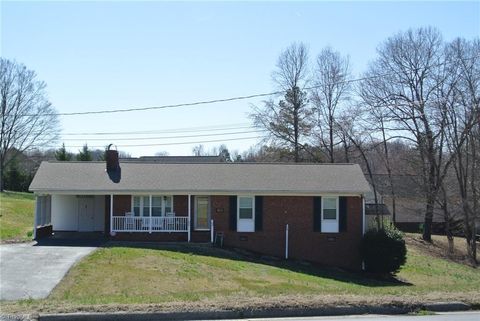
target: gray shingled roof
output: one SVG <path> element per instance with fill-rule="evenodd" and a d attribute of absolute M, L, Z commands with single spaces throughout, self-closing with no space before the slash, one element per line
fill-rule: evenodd
<path fill-rule="evenodd" d="M 268 164 L 258 163 L 188 163 L 167 164 L 139 162 L 120 162 L 121 171 L 120 180 L 116 184 L 106 172 L 104 162 L 53 162 L 49 161 L 41 164 L 30 186 L 31 191 L 42 193 L 85 193 L 96 194 L 142 192 L 185 193 L 239 193 L 272 194 L 284 195 L 291 194 L 311 194 L 332 193 L 359 194 L 369 191 L 369 186 L 359 166 L 355 164 L 290 164 L 272 163 Z"/>
<path fill-rule="evenodd" d="M 126 162 L 141 162 L 162 163 L 212 163 L 225 162 L 224 158 L 220 156 L 142 156 L 138 158 L 122 158 L 121 161 Z"/>

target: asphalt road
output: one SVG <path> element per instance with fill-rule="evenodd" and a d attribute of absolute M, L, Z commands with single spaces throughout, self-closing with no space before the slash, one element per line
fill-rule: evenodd
<path fill-rule="evenodd" d="M 25 244 L 12 244 L 0 245 L 0 300 L 15 300 L 32 298 L 34 299 L 45 298 L 61 280 L 73 264 L 85 256 L 93 251 L 97 247 L 91 246 L 77 246 L 35 245 L 35 243 L 27 243 Z"/>
<path fill-rule="evenodd" d="M 380 321 L 384 320 L 389 321 L 480 321 L 480 311 L 469 312 L 459 312 L 437 313 L 433 315 L 366 315 L 348 316 L 318 317 L 278 318 L 264 319 L 243 319 L 242 321 L 248 320 L 253 321 L 325 321 Z"/>

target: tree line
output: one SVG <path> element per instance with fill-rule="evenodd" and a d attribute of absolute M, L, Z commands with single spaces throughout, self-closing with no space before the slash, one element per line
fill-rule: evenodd
<path fill-rule="evenodd" d="M 395 218 L 395 199 L 399 190 L 394 178 L 400 174 L 415 177 L 425 203 L 423 238 L 430 242 L 434 211 L 441 211 L 445 219 L 448 238 L 453 241 L 449 224 L 460 221 L 462 233 L 466 237 L 469 256 L 476 263 L 476 223 L 479 219 L 480 155 L 480 40 L 459 38 L 446 42 L 436 28 L 427 27 L 400 32 L 388 38 L 378 46 L 376 55 L 362 74 L 354 80 L 349 57 L 329 47 L 324 48 L 312 60 L 306 44 L 294 43 L 280 53 L 272 78 L 278 94 L 260 104 L 252 106 L 251 118 L 254 125 L 269 134 L 260 145 L 242 153 L 234 152 L 230 155 L 226 147 L 222 146 L 215 151 L 234 161 L 341 162 L 359 162 L 372 186 L 375 202 L 379 203 L 377 189 L 379 174 L 387 178 Z M 18 181 L 19 157 L 57 142 L 59 137 L 59 122 L 57 114 L 47 97 L 44 82 L 37 80 L 35 73 L 21 64 L 0 57 L 0 191 L 4 190 L 6 181 L 10 186 Z M 67 152 L 64 145 L 51 156 L 64 161 L 77 159 L 83 161 L 102 159 L 103 151 L 93 155 L 86 144 L 76 155 Z M 199 156 L 209 152 L 197 145 L 193 153 Z"/>
<path fill-rule="evenodd" d="M 423 240 L 431 241 L 434 210 L 439 206 L 444 210 L 447 220 L 454 210 L 461 212 L 464 233 L 470 258 L 476 263 L 476 223 L 479 217 L 480 127 L 480 39 L 469 40 L 458 38 L 446 43 L 437 29 L 428 27 L 410 30 L 393 35 L 379 45 L 376 56 L 359 79 L 352 80 L 349 58 L 329 47 L 323 49 L 311 64 L 307 45 L 300 43 L 293 43 L 281 53 L 272 76 L 273 82 L 283 94 L 254 107 L 251 117 L 256 127 L 267 130 L 268 136 L 263 143 L 270 148 L 284 151 L 283 157 L 295 162 L 309 161 L 320 162 L 349 162 L 356 158 L 360 160 L 373 188 L 376 198 L 375 177 L 373 170 L 372 150 L 379 153 L 390 182 L 390 194 L 395 200 L 394 167 L 395 156 L 390 149 L 390 143 L 396 141 L 408 147 L 409 158 L 404 165 L 404 173 L 415 174 L 422 189 L 425 202 Z"/>

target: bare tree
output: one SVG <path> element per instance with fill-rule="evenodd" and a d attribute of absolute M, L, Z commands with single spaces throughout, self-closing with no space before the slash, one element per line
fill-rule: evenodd
<path fill-rule="evenodd" d="M 305 45 L 301 44 L 293 44 L 282 52 L 278 60 L 276 69 L 272 74 L 273 81 L 276 83 L 281 92 L 285 93 L 283 99 L 276 103 L 273 99 L 265 102 L 262 108 L 254 107 L 254 111 L 251 115 L 255 126 L 266 130 L 269 134 L 269 139 L 279 146 L 292 148 L 295 162 L 300 162 L 300 150 L 303 148 L 302 141 L 308 134 L 311 127 L 309 119 L 312 113 L 308 103 L 307 94 L 304 89 L 307 83 L 308 67 L 308 51 Z"/>
<path fill-rule="evenodd" d="M 20 154 L 36 146 L 48 146 L 55 142 L 58 138 L 59 127 L 56 112 L 49 101 L 45 90 L 46 86 L 44 82 L 37 80 L 35 72 L 27 69 L 24 65 L 13 62 L 0 57 L 0 97 L 1 101 L 0 138 L 0 191 L 4 190 L 4 173 L 6 166 Z"/>
<path fill-rule="evenodd" d="M 364 165 L 370 180 L 373 191 L 374 199 L 376 205 L 379 203 L 376 182 L 374 176 L 372 159 L 369 156 L 369 149 L 372 145 L 372 137 L 369 128 L 365 126 L 366 122 L 364 121 L 365 111 L 357 106 L 345 111 L 343 114 L 339 116 L 335 122 L 335 131 L 341 132 L 344 137 L 348 140 L 358 153 Z M 375 211 L 378 231 L 383 227 L 383 219 L 380 219 L 378 208 L 378 206 L 375 206 Z"/>
<path fill-rule="evenodd" d="M 480 40 L 469 42 L 462 39 L 457 39 L 448 46 L 447 54 L 451 63 L 448 71 L 450 75 L 455 75 L 449 81 L 448 89 L 452 88 L 451 99 L 445 101 L 442 115 L 448 123 L 445 134 L 448 148 L 454 159 L 454 167 L 457 179 L 463 214 L 463 229 L 466 239 L 468 256 L 473 264 L 477 264 L 476 241 L 476 222 L 478 215 L 478 172 L 478 138 L 480 123 Z"/>
<path fill-rule="evenodd" d="M 384 109 L 389 121 L 390 128 L 404 139 L 413 143 L 421 161 L 421 171 L 426 202 L 423 238 L 431 242 L 431 237 L 434 206 L 443 178 L 446 174 L 451 159 L 445 158 L 443 145 L 444 141 L 443 131 L 446 124 L 439 116 L 439 101 L 443 99 L 439 94 L 439 90 L 443 85 L 447 74 L 444 69 L 444 47 L 440 33 L 434 28 L 420 28 L 395 35 L 387 40 L 378 50 L 379 57 L 371 64 L 363 82 L 360 94 L 364 102 L 370 106 Z"/>
<path fill-rule="evenodd" d="M 200 145 L 197 145 L 192 148 L 192 152 L 194 156 L 206 156 L 207 154 L 207 150 L 206 152 L 204 145 L 202 144 L 198 144 Z"/>
<path fill-rule="evenodd" d="M 338 52 L 329 47 L 322 49 L 317 58 L 314 73 L 314 78 L 312 94 L 312 101 L 315 106 L 315 127 L 316 135 L 322 147 L 326 152 L 331 163 L 335 162 L 335 154 L 334 147 L 341 142 L 343 137 L 336 138 L 334 130 L 337 110 L 342 101 L 347 99 L 351 85 L 347 80 L 349 76 L 349 57 L 344 57 Z M 348 159 L 348 153 L 344 156 Z"/>

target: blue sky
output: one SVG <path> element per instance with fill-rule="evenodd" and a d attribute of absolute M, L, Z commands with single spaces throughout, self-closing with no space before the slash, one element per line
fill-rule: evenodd
<path fill-rule="evenodd" d="M 46 81 L 50 100 L 59 112 L 68 112 L 165 105 L 269 92 L 276 90 L 270 76 L 280 51 L 296 40 L 308 44 L 312 60 L 324 46 L 331 46 L 350 57 L 353 68 L 353 77 L 357 77 L 375 57 L 375 49 L 383 40 L 397 32 L 412 28 L 431 25 L 440 29 L 446 41 L 458 36 L 471 39 L 480 35 L 480 2 L 263 2 L 112 2 L 11 2 L 1 1 L 1 56 L 26 64 L 28 68 L 36 71 L 39 79 Z M 87 143 L 91 146 L 103 146 L 111 142 L 135 156 L 152 155 L 159 151 L 167 151 L 172 155 L 190 155 L 194 144 L 174 144 L 180 142 L 192 142 L 223 139 L 231 150 L 245 150 L 260 140 L 256 139 L 226 141 L 230 139 L 259 136 L 246 127 L 250 125 L 248 117 L 252 104 L 261 104 L 261 98 L 252 100 L 180 108 L 106 115 L 61 116 L 63 140 L 67 146 L 77 146 Z M 68 135 L 72 133 L 133 132 L 150 130 L 158 132 L 148 135 Z M 204 135 L 211 133 L 218 134 L 213 136 L 123 141 L 119 138 L 133 138 Z M 172 143 L 175 145 L 127 147 L 123 145 L 157 144 Z M 236 129 L 208 131 L 222 126 L 229 126 Z M 203 144 L 208 147 L 221 144 L 216 142 Z M 218 135 L 226 132 L 235 132 L 240 134 Z M 80 148 L 71 147 L 72 152 Z"/>

